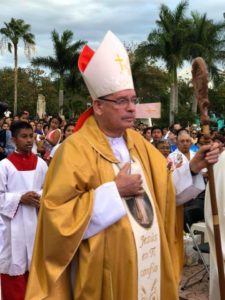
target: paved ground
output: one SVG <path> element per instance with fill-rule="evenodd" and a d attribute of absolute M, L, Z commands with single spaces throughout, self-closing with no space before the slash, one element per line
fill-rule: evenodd
<path fill-rule="evenodd" d="M 208 276 L 205 276 L 202 281 L 203 282 L 199 282 L 196 284 L 191 286 L 183 291 L 180 288 L 180 300 L 182 299 L 193 300 L 208 300 L 209 298 L 209 293 L 208 295 L 209 287 L 209 283 Z M 182 287 L 182 286 L 187 278 L 196 272 L 197 272 L 203 268 L 203 264 L 199 264 L 196 266 L 184 267 L 184 272 L 180 286 Z M 202 274 L 196 276 L 193 281 L 195 281 L 201 278 L 203 273 L 200 273 Z"/>

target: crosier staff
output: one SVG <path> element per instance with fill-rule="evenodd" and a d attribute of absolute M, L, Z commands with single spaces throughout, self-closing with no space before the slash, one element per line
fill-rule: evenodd
<path fill-rule="evenodd" d="M 192 66 L 192 81 L 194 89 L 195 96 L 197 100 L 200 111 L 200 118 L 206 143 L 210 143 L 210 131 L 209 124 L 210 120 L 208 114 L 208 108 L 209 104 L 208 95 L 208 73 L 206 64 L 204 60 L 200 57 L 194 59 Z M 215 186 L 213 169 L 213 165 L 208 165 L 208 177 L 209 187 L 211 202 L 213 223 L 216 254 L 218 274 L 219 279 L 220 295 L 221 300 L 225 300 L 225 288 L 224 265 L 222 250 L 220 230 L 217 204 Z"/>

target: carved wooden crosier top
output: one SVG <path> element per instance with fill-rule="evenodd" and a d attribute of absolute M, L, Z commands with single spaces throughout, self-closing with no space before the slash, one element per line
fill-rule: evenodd
<path fill-rule="evenodd" d="M 199 107 L 200 111 L 200 116 L 201 124 L 204 125 L 208 125 L 209 123 L 208 108 L 209 104 L 208 95 L 208 74 L 207 67 L 205 62 L 202 57 L 198 57 L 193 61 L 192 68 L 192 81 L 194 89 L 194 93 L 198 102 Z"/>

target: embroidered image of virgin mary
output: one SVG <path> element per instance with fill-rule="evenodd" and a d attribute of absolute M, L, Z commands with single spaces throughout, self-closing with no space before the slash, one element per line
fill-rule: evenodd
<path fill-rule="evenodd" d="M 150 228 L 153 222 L 154 213 L 153 212 L 153 208 L 150 200 L 146 192 L 143 192 L 145 193 L 141 196 L 135 197 L 130 197 L 126 199 L 126 202 L 128 206 L 129 210 L 131 214 L 134 218 L 138 224 L 145 228 Z"/>

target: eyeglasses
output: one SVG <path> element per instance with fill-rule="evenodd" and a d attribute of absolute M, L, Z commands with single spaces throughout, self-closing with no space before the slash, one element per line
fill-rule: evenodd
<path fill-rule="evenodd" d="M 117 100 L 105 98 L 103 97 L 99 97 L 100 100 L 109 101 L 107 102 L 112 102 L 121 107 L 127 107 L 130 103 L 135 105 L 139 103 L 139 99 L 138 97 L 134 97 L 130 99 L 123 98 L 115 99 Z"/>

